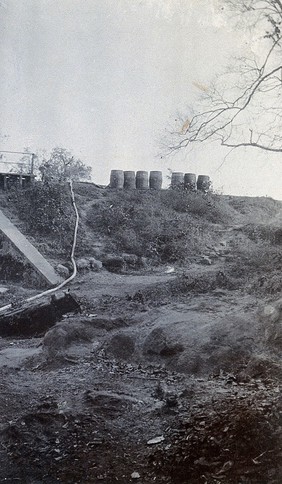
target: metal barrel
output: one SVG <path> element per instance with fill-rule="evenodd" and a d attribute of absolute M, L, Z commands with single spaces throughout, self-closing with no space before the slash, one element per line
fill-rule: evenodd
<path fill-rule="evenodd" d="M 182 172 L 173 172 L 171 178 L 171 188 L 180 188 L 184 186 L 184 173 Z"/>
<path fill-rule="evenodd" d="M 121 170 L 111 170 L 110 181 L 110 188 L 117 189 L 123 189 L 124 183 L 124 172 Z"/>
<path fill-rule="evenodd" d="M 134 189 L 136 188 L 135 173 L 134 171 L 124 171 L 124 189 Z"/>
<path fill-rule="evenodd" d="M 149 184 L 150 189 L 159 190 L 161 190 L 162 186 L 162 172 L 160 171 L 150 171 Z"/>
<path fill-rule="evenodd" d="M 192 173 L 185 173 L 184 176 L 184 188 L 188 190 L 193 190 L 194 192 L 197 188 L 197 181 L 196 174 Z"/>
<path fill-rule="evenodd" d="M 149 181 L 148 172 L 146 171 L 137 171 L 136 176 L 136 188 L 139 189 L 148 189 L 149 187 Z"/>
<path fill-rule="evenodd" d="M 197 189 L 201 191 L 207 192 L 209 189 L 211 184 L 210 179 L 210 177 L 205 175 L 199 175 L 197 181 Z"/>

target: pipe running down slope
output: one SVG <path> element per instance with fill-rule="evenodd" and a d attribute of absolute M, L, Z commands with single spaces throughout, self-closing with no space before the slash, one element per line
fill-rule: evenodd
<path fill-rule="evenodd" d="M 73 266 L 73 271 L 70 277 L 65 280 L 55 287 L 47 290 L 36 295 L 28 298 L 22 301 L 22 304 L 33 301 L 39 299 L 48 295 L 52 295 L 64 287 L 76 277 L 77 273 L 77 268 L 74 256 L 75 249 L 77 241 L 77 237 L 79 220 L 79 215 L 75 201 L 75 197 L 74 194 L 72 181 L 70 179 L 69 186 L 70 184 L 71 199 L 72 203 L 75 213 L 76 218 L 74 232 L 72 247 L 70 258 Z M 11 303 L 4 306 L 0 307 L 0 313 L 12 308 L 12 304 Z"/>

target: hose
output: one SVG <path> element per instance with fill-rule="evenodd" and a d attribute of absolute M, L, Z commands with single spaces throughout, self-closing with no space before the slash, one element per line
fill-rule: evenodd
<path fill-rule="evenodd" d="M 72 247 L 70 258 L 73 266 L 73 272 L 70 277 L 63 281 L 55 287 L 33 296 L 29 297 L 22 301 L 21 306 L 26 302 L 31 302 L 35 300 L 39 299 L 45 296 L 53 294 L 64 287 L 76 277 L 77 273 L 77 268 L 74 256 L 77 240 L 78 227 L 79 223 L 79 215 L 75 201 L 75 199 L 72 182 L 70 179 L 69 183 L 71 195 L 71 199 L 73 207 L 75 212 L 76 218 L 74 232 Z M 13 307 L 12 302 L 0 308 L 0 312 L 2 312 Z"/>

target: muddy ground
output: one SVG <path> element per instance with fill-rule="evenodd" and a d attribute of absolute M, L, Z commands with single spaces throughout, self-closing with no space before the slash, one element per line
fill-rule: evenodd
<path fill-rule="evenodd" d="M 216 483 L 279 483 L 282 477 L 281 456 L 281 369 L 279 355 L 265 345 L 265 331 L 257 312 L 263 301 L 242 291 L 216 288 L 205 294 L 195 292 L 179 298 L 163 296 L 155 303 L 146 300 L 145 295 L 177 280 L 177 271 L 166 275 L 167 267 L 145 274 L 112 274 L 105 271 L 80 275 L 70 289 L 82 304 L 82 313 L 67 316 L 43 337 L 24 339 L 1 338 L 0 365 L 1 378 L 0 411 L 1 434 L 0 461 L 0 482 L 41 483 L 113 483 L 117 482 Z M 213 274 L 218 267 L 195 266 L 191 271 Z"/>
<path fill-rule="evenodd" d="M 242 229 L 243 219 L 237 218 L 233 225 L 215 225 L 217 242 L 206 249 L 205 256 L 192 257 L 185 265 L 175 264 L 148 265 L 137 270 L 124 270 L 119 273 L 109 272 L 104 268 L 98 272 L 82 271 L 69 286 L 70 293 L 80 302 L 81 312 L 68 314 L 45 334 L 26 338 L 0 338 L 0 483 L 112 483 L 229 484 L 277 484 L 282 482 L 282 420 L 281 387 L 282 309 L 280 268 L 274 259 L 268 273 L 256 277 L 254 263 L 259 263 L 259 256 L 247 253 L 251 260 L 249 277 L 245 266 L 249 261 L 242 249 L 248 240 Z M 1 305 L 20 300 L 39 291 L 19 283 L 10 283 L 6 280 L 0 296 Z M 271 218 L 265 212 L 264 223 L 281 226 L 281 210 Z M 253 202 L 253 217 L 259 219 L 262 213 Z"/>

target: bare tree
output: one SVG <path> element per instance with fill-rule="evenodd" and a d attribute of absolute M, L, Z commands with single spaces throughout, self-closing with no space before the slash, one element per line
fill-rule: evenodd
<path fill-rule="evenodd" d="M 200 106 L 196 111 L 191 110 L 188 116 L 180 120 L 181 124 L 177 130 L 171 133 L 170 152 L 184 148 L 192 143 L 208 141 L 216 141 L 227 147 L 234 148 L 245 146 L 257 148 L 272 152 L 282 152 L 282 35 L 280 31 L 282 20 L 282 0 L 222 0 L 226 10 L 234 15 L 238 14 L 241 24 L 244 20 L 249 28 L 253 28 L 258 36 L 258 31 L 264 44 L 263 49 L 264 55 L 259 58 L 253 54 L 248 57 L 237 58 L 231 67 L 223 74 L 217 78 L 213 85 L 206 89 L 200 100 Z"/>

